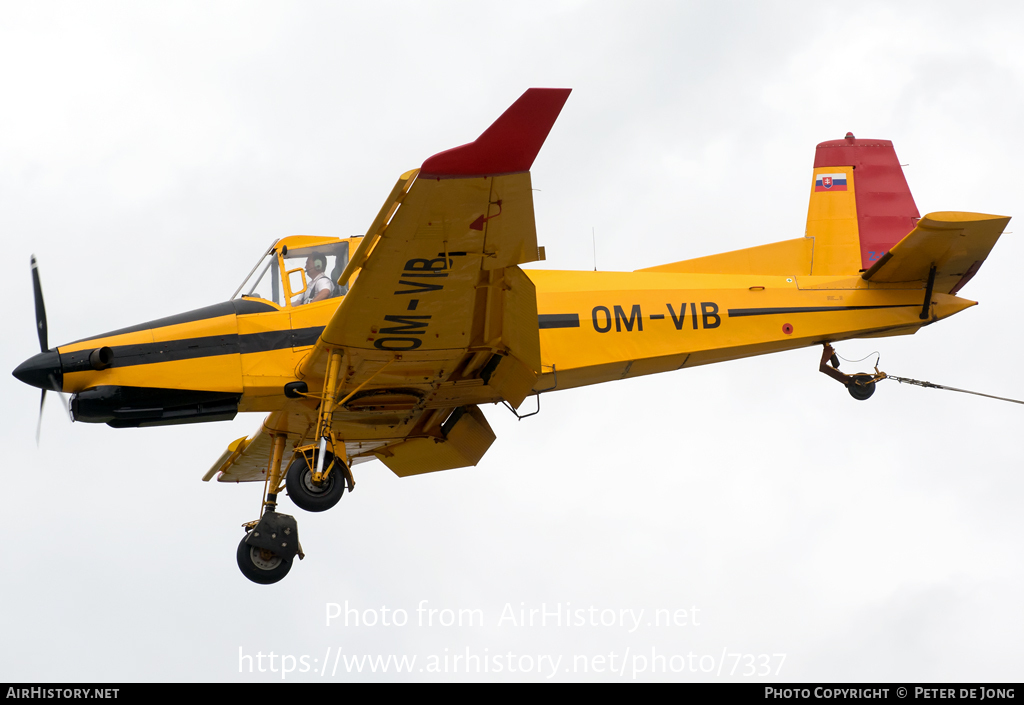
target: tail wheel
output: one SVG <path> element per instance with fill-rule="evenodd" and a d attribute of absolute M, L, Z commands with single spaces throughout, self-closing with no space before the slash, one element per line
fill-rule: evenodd
<path fill-rule="evenodd" d="M 260 584 L 273 584 L 283 579 L 290 570 L 292 561 L 265 549 L 257 548 L 246 543 L 246 538 L 242 539 L 236 552 L 237 563 L 243 575 L 253 582 Z"/>
<path fill-rule="evenodd" d="M 863 401 L 871 397 L 875 391 L 876 383 L 872 381 L 873 377 L 867 374 L 857 374 L 851 376 L 851 381 L 848 383 L 847 388 L 851 396 L 855 399 Z"/>
<path fill-rule="evenodd" d="M 318 484 L 313 481 L 313 474 L 319 453 L 318 449 L 314 455 L 314 468 L 309 467 L 305 456 L 300 455 L 292 462 L 287 471 L 286 484 L 289 497 L 299 508 L 312 512 L 323 512 L 335 506 L 344 494 L 347 475 L 346 465 L 331 453 L 327 452 L 324 457 L 324 470 L 330 468 L 330 472 L 326 478 Z"/>

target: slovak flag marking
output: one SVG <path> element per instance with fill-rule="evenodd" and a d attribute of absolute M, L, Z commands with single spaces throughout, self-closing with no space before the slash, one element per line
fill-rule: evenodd
<path fill-rule="evenodd" d="M 828 191 L 847 191 L 847 177 L 845 173 L 840 173 L 824 174 L 825 173 L 816 175 L 815 192 Z"/>

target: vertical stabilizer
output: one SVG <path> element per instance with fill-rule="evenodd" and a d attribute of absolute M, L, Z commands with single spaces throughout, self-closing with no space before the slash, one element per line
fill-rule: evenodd
<path fill-rule="evenodd" d="M 806 236 L 814 239 L 813 275 L 835 275 L 852 274 L 869 269 L 893 246 L 912 230 L 920 216 L 891 143 L 887 140 L 855 139 L 849 132 L 846 139 L 829 141 L 817 145 L 812 179 Z"/>

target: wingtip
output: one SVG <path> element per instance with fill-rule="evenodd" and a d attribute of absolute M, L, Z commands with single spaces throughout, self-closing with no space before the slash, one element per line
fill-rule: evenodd
<path fill-rule="evenodd" d="M 419 177 L 436 178 L 464 178 L 528 172 L 569 96 L 571 89 L 561 88 L 530 88 L 525 91 L 502 115 L 473 142 L 434 155 L 424 161 Z"/>

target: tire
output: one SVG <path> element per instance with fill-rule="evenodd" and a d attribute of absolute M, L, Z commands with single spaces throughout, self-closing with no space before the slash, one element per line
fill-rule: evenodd
<path fill-rule="evenodd" d="M 872 376 L 865 374 L 851 375 L 852 381 L 846 386 L 852 398 L 862 401 L 866 400 L 872 396 L 875 390 L 876 383 L 871 381 Z"/>
<path fill-rule="evenodd" d="M 283 579 L 290 570 L 292 562 L 268 551 L 251 546 L 246 543 L 247 534 L 240 543 L 236 552 L 236 558 L 239 568 L 243 575 L 251 581 L 258 584 L 273 584 Z"/>
<path fill-rule="evenodd" d="M 299 508 L 311 512 L 320 512 L 328 510 L 337 504 L 344 493 L 347 476 L 345 464 L 330 453 L 325 453 L 324 468 L 329 468 L 332 462 L 336 463 L 325 481 L 318 486 L 312 482 L 313 469 L 308 466 L 305 457 L 300 455 L 289 466 L 286 476 L 286 484 L 288 495 Z M 314 456 L 314 464 L 319 453 L 317 449 Z"/>

